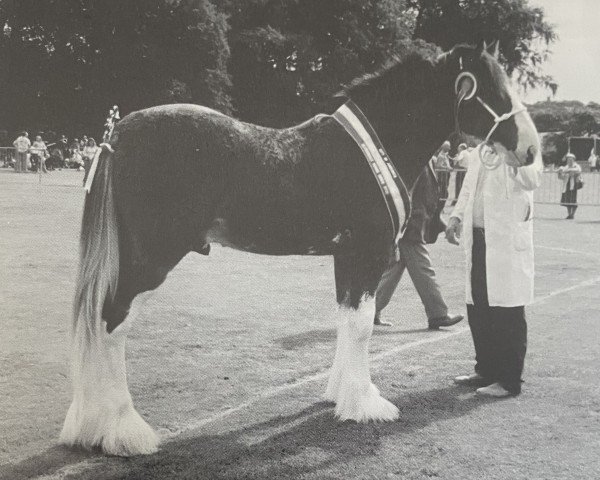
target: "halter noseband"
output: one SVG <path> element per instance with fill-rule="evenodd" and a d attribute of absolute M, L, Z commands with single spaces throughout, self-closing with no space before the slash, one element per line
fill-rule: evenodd
<path fill-rule="evenodd" d="M 489 141 L 492 135 L 500 124 L 518 114 L 527 111 L 526 107 L 521 106 L 501 115 L 497 114 L 480 96 L 476 95 L 478 87 L 477 77 L 469 71 L 462 71 L 457 77 L 455 81 L 455 92 L 457 96 L 457 100 L 455 114 L 455 132 L 460 133 L 460 128 L 458 114 L 461 103 L 466 100 L 471 100 L 474 96 L 480 104 L 492 115 L 494 122 L 483 143 L 479 145 L 478 150 L 481 161 L 485 168 L 492 170 L 500 166 L 501 160 L 495 151 L 493 144 Z M 465 91 L 463 86 L 466 81 L 472 82 L 472 86 L 470 91 Z M 462 56 L 459 60 L 461 71 L 463 67 Z M 494 156 L 496 158 L 486 158 Z M 484 147 L 487 149 L 485 152 Z"/>

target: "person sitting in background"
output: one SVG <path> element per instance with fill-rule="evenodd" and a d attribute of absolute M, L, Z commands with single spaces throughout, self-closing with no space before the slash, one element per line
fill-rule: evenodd
<path fill-rule="evenodd" d="M 575 155 L 569 152 L 565 157 L 567 164 L 558 168 L 558 177 L 563 181 L 561 199 L 561 205 L 566 207 L 568 214 L 566 219 L 574 219 L 575 212 L 577 209 L 577 192 L 578 188 L 581 188 L 581 167 L 577 164 Z"/>
<path fill-rule="evenodd" d="M 49 157 L 46 162 L 46 165 L 49 170 L 60 169 L 66 167 L 66 161 L 68 157 L 68 141 L 64 134 L 63 136 L 53 144 L 48 145 Z"/>
<path fill-rule="evenodd" d="M 79 144 L 79 150 L 82 152 L 88 144 L 88 138 L 85 134 L 80 141 Z"/>
<path fill-rule="evenodd" d="M 70 144 L 68 150 L 68 162 L 71 168 L 79 168 L 83 166 L 83 162 L 79 148 L 79 139 L 75 138 Z"/>
<path fill-rule="evenodd" d="M 90 138 L 87 142 L 82 153 L 83 163 L 85 174 L 84 173 L 83 185 L 85 186 L 90 170 L 92 163 L 98 149 L 98 148 L 94 139 Z"/>
<path fill-rule="evenodd" d="M 375 325 L 392 325 L 380 320 L 381 311 L 387 306 L 402 276 L 405 269 L 407 269 L 427 314 L 429 330 L 433 330 L 454 325 L 464 319 L 463 315 L 452 315 L 448 313 L 448 308 L 443 298 L 426 245 L 435 243 L 440 232 L 445 231 L 445 225 L 439 216 L 444 205 L 439 202 L 438 185 L 435 172 L 430 162 L 416 181 L 413 196 L 413 209 L 404 234 L 398 245 L 399 257 L 392 256 L 389 260 L 388 266 L 381 279 L 376 294 L 376 312 L 374 321 Z"/>
<path fill-rule="evenodd" d="M 13 142 L 16 152 L 15 171 L 18 173 L 27 172 L 27 166 L 29 151 L 31 144 L 26 131 L 20 133 L 18 138 Z"/>
<path fill-rule="evenodd" d="M 35 159 L 36 168 L 40 170 L 45 173 L 48 173 L 45 162 L 48 156 L 48 152 L 47 147 L 41 136 L 42 135 L 37 135 L 36 138 L 31 147 L 30 150 L 32 154 L 32 164 L 34 159 Z"/>

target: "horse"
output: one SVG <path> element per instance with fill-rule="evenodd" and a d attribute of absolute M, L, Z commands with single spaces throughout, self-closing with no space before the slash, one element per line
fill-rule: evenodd
<path fill-rule="evenodd" d="M 291 128 L 275 129 L 247 123 L 199 105 L 175 104 L 154 107 L 128 114 L 118 123 L 98 157 L 96 173 L 85 201 L 80 240 L 80 264 L 73 310 L 71 371 L 73 396 L 60 437 L 62 445 L 97 448 L 110 455 L 127 456 L 157 452 L 159 440 L 154 431 L 135 410 L 126 380 L 125 343 L 127 332 L 145 300 L 184 256 L 192 252 L 209 255 L 211 242 L 251 253 L 271 255 L 330 255 L 334 257 L 337 345 L 324 399 L 335 403 L 335 415 L 340 421 L 392 421 L 398 418 L 398 408 L 382 397 L 370 378 L 367 351 L 373 327 L 375 291 L 394 247 L 394 230 L 381 190 L 359 146 L 332 115 L 319 115 Z M 460 45 L 434 59 L 414 52 L 346 85 L 337 97 L 340 103 L 350 98 L 370 121 L 405 184 L 411 188 L 434 151 L 454 129 L 478 139 L 487 138 L 496 150 L 517 156 L 521 165 L 530 164 L 539 144 L 536 129 L 513 90 L 494 53 L 484 44 L 476 46 Z"/>

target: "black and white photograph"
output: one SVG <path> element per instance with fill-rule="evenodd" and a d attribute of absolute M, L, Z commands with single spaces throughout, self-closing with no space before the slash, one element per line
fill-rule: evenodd
<path fill-rule="evenodd" d="M 598 0 L 0 0 L 0 480 L 266 480 L 430 480 L 592 480 L 600 478 L 600 247 L 600 73 L 600 17 Z"/>

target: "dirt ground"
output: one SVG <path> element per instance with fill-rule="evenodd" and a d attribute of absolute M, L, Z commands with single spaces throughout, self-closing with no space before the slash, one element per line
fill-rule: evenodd
<path fill-rule="evenodd" d="M 362 425 L 334 420 L 332 406 L 321 401 L 334 351 L 335 332 L 331 316 L 334 290 L 331 258 L 254 256 L 216 247 L 209 257 L 188 255 L 145 305 L 130 335 L 128 354 L 130 387 L 138 410 L 165 439 L 159 454 L 128 460 L 64 449 L 55 443 L 70 400 L 67 358 L 67 337 L 77 258 L 77 238 L 82 204 L 81 171 L 54 172 L 42 178 L 0 169 L 0 478 L 155 479 L 175 478 L 238 479 L 292 478 L 313 479 L 600 479 L 600 321 L 600 248 L 600 208 L 580 208 L 576 221 L 566 221 L 564 207 L 544 205 L 536 209 L 536 303 L 528 308 L 529 348 L 522 396 L 493 402 L 475 398 L 471 389 L 452 386 L 453 376 L 471 371 L 473 349 L 466 322 L 445 331 L 428 332 L 423 308 L 407 277 L 383 316 L 395 326 L 376 329 L 371 345 L 373 379 L 384 395 L 401 409 L 398 422 Z M 464 312 L 463 252 L 441 240 L 430 251 L 450 310 Z"/>

